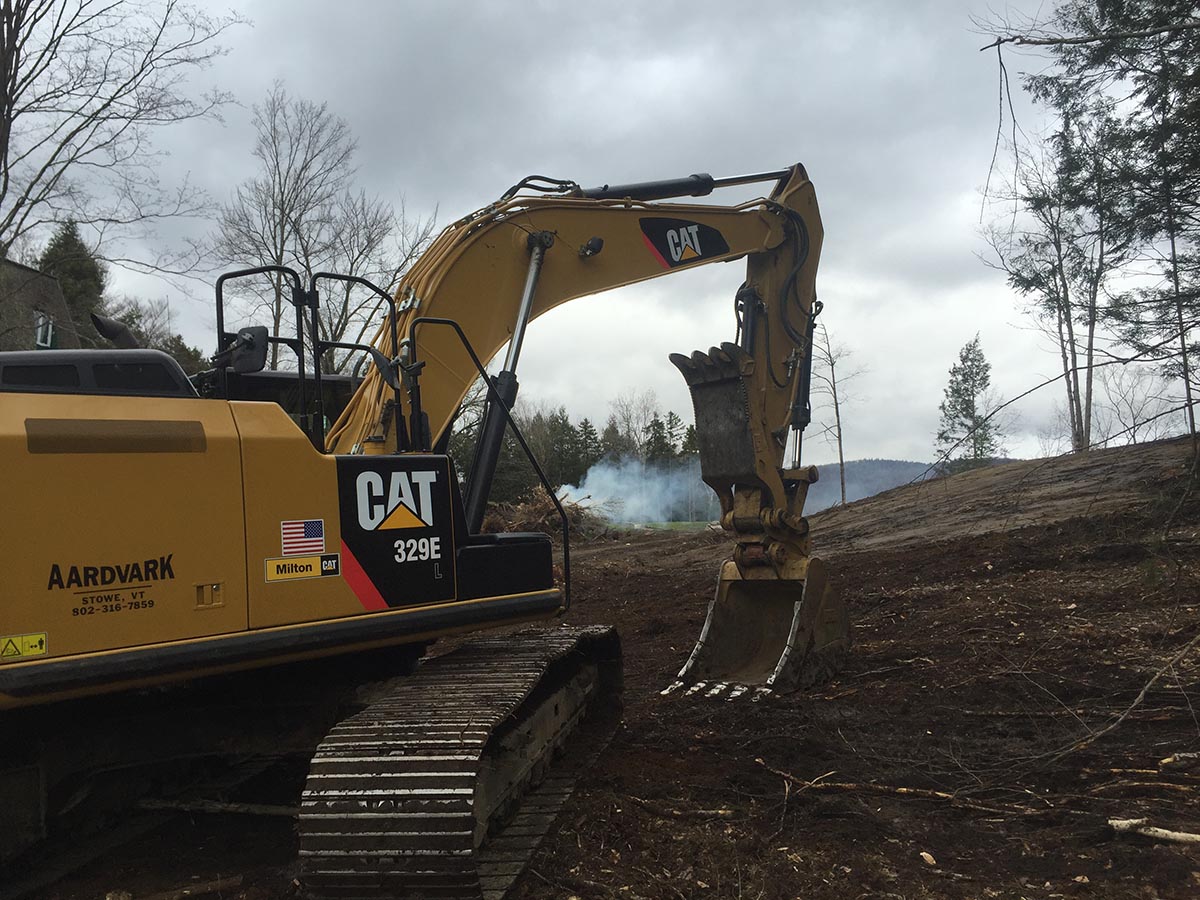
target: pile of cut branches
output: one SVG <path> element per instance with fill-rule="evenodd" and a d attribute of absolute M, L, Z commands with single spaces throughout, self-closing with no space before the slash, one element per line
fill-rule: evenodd
<path fill-rule="evenodd" d="M 513 531 L 526 532 L 543 532 L 549 534 L 556 542 L 561 540 L 562 522 L 557 509 L 551 498 L 544 490 L 536 489 L 524 495 L 515 502 L 489 504 L 481 529 L 485 533 L 493 533 Z M 607 535 L 611 530 L 609 521 L 584 505 L 561 499 L 562 506 L 567 516 L 571 537 L 589 540 Z"/>

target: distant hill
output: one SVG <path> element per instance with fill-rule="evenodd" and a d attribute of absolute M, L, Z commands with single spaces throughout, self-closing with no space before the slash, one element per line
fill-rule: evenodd
<path fill-rule="evenodd" d="M 1190 470 L 1191 438 L 1183 437 L 1147 443 L 995 465 L 898 488 L 847 507 L 828 509 L 811 517 L 812 532 L 823 556 L 830 559 L 840 552 L 913 545 L 1060 522 L 1083 517 L 1092 520 L 1110 514 L 1140 514 L 1156 503 L 1174 504 L 1184 488 L 1180 482 Z M 836 480 L 836 465 L 822 467 L 821 480 L 814 488 Z"/>
<path fill-rule="evenodd" d="M 852 502 L 929 476 L 930 463 L 888 459 L 865 459 L 849 461 L 845 463 L 847 502 Z M 838 465 L 834 462 L 819 466 L 820 480 L 810 487 L 804 510 L 809 513 L 835 506 L 841 499 Z"/>

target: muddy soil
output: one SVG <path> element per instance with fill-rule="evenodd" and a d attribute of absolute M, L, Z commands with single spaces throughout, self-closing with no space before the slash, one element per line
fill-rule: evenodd
<path fill-rule="evenodd" d="M 811 518 L 815 549 L 832 563 L 851 608 L 855 646 L 843 672 L 818 690 L 754 703 L 659 697 L 692 647 L 728 543 L 720 533 L 639 534 L 578 548 L 573 557 L 576 603 L 568 621 L 618 625 L 626 661 L 625 724 L 576 794 L 514 893 L 517 898 L 714 898 L 1191 898 L 1200 896 L 1200 846 L 1115 835 L 1107 820 L 1141 818 L 1163 828 L 1200 833 L 1200 766 L 1162 764 L 1170 755 L 1200 751 L 1200 652 L 1178 653 L 1200 635 L 1200 502 L 1188 492 L 1189 445 L 1171 442 L 1044 463 L 1019 463 L 895 491 Z M 62 883 L 47 895 L 72 899 L 124 888 L 139 896 L 234 874 L 242 880 L 222 895 L 261 898 L 295 896 L 294 835 L 288 820 L 199 815 L 180 818 Z"/>

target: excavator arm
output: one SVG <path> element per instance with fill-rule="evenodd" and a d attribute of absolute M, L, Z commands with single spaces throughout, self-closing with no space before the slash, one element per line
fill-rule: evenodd
<path fill-rule="evenodd" d="M 802 165 L 777 172 L 718 181 L 707 176 L 587 190 L 570 183 L 529 178 L 499 201 L 449 225 L 405 277 L 396 296 L 397 324 L 381 326 L 374 345 L 407 371 L 408 394 L 396 393 L 374 369 L 330 431 L 326 445 L 334 453 L 393 452 L 437 446 L 448 434 L 461 401 L 479 373 L 459 338 L 451 329 L 418 326 L 426 317 L 457 321 L 480 359 L 490 360 L 507 344 L 504 366 L 492 382 L 506 407 L 515 402 L 517 361 L 529 322 L 572 299 L 715 262 L 746 258 L 746 277 L 736 295 L 736 339 L 705 351 L 670 357 L 691 387 L 703 478 L 720 498 L 723 525 L 736 539 L 734 555 L 722 567 L 718 589 L 701 637 L 678 682 L 740 693 L 749 687 L 789 689 L 826 676 L 849 641 L 845 608 L 826 584 L 822 563 L 810 556 L 803 502 L 817 470 L 797 467 L 800 432 L 807 423 L 812 331 L 816 314 L 815 277 L 823 235 L 815 193 Z M 466 498 L 468 527 L 475 532 L 481 523 L 506 421 L 494 407 L 484 416 Z M 674 197 L 707 193 L 713 186 L 775 180 L 771 197 L 733 206 L 661 201 Z"/>
<path fill-rule="evenodd" d="M 783 172 L 785 180 L 769 200 L 731 206 L 651 202 L 635 199 L 592 199 L 579 190 L 576 196 L 518 196 L 485 208 L 448 226 L 404 278 L 397 293 L 399 336 L 408 336 L 417 317 L 442 317 L 458 321 L 479 356 L 488 361 L 506 344 L 519 343 L 529 322 L 569 300 L 715 262 L 749 257 L 747 288 L 761 297 L 758 309 L 767 312 L 754 353 L 774 362 L 780 380 L 797 345 L 787 331 L 802 326 L 811 303 L 822 234 L 814 191 L 801 166 Z M 421 374 L 421 401 L 435 443 L 450 426 L 460 401 L 478 375 L 456 336 L 442 329 L 422 329 L 417 338 L 417 354 L 426 364 Z M 396 451 L 396 431 L 383 422 L 389 391 L 374 371 L 328 436 L 329 450 L 348 453 L 372 437 L 383 437 L 382 452 Z M 786 416 L 794 384 L 770 391 L 776 417 Z M 382 326 L 374 345 L 391 354 L 390 329 Z M 787 309 L 778 293 L 790 274 L 795 282 Z M 531 279 L 532 291 L 527 312 L 521 308 Z"/>

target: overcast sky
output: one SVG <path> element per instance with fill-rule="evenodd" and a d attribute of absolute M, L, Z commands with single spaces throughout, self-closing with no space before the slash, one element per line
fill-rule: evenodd
<path fill-rule="evenodd" d="M 705 172 L 722 177 L 804 163 L 817 189 L 826 235 L 817 284 L 827 327 L 862 374 L 846 387 L 853 399 L 843 410 L 847 458 L 890 457 L 929 461 L 947 372 L 962 345 L 979 332 L 1000 395 L 1015 396 L 1056 371 L 1056 359 L 998 273 L 981 263 L 980 204 L 997 129 L 999 76 L 994 52 L 985 53 L 971 17 L 1036 12 L 1039 5 L 910 0 L 906 2 L 536 2 L 367 2 L 315 0 L 258 0 L 237 7 L 253 23 L 228 34 L 229 54 L 193 81 L 231 91 L 239 101 L 220 122 L 193 123 L 159 133 L 171 156 L 163 177 L 187 174 L 221 200 L 255 171 L 250 109 L 278 78 L 294 96 L 325 103 L 348 123 L 358 141 L 358 184 L 421 217 L 435 211 L 443 224 L 491 201 L 525 174 L 540 173 L 588 184 L 640 181 Z M 566 406 L 572 416 L 604 423 L 609 399 L 624 391 L 654 389 L 661 405 L 691 419 L 689 395 L 667 356 L 733 339 L 732 298 L 744 271 L 736 264 L 706 267 L 568 304 L 535 322 L 527 336 L 519 371 L 523 397 Z M 1058 394 L 1048 390 L 1019 405 L 1007 446 L 1012 455 L 1036 455 L 1036 435 Z M 176 326 L 208 351 L 212 344 L 211 293 L 197 284 L 189 298 L 175 294 Z M 116 273 L 114 289 L 149 297 L 168 294 L 162 285 Z M 1036 130 L 1037 115 L 1013 85 L 1018 117 L 1026 130 Z M 805 462 L 822 463 L 837 458 L 823 441 L 809 440 Z M 1036 56 L 1007 55 L 1010 72 L 1039 67 Z M 758 194 L 732 188 L 719 198 L 732 203 Z"/>

